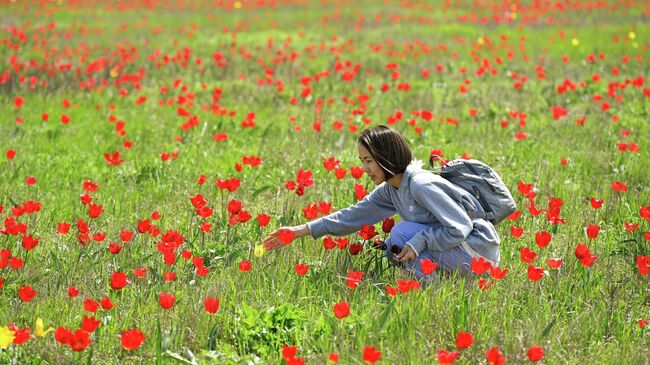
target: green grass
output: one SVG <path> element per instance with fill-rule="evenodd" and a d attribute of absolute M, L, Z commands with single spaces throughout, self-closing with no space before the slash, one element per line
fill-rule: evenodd
<path fill-rule="evenodd" d="M 40 242 L 32 252 L 23 249 L 20 236 L 0 235 L 0 247 L 25 260 L 23 269 L 0 269 L 0 326 L 32 327 L 38 317 L 49 327 L 80 328 L 84 299 L 111 297 L 116 307 L 94 313 L 102 322 L 85 351 L 75 354 L 50 334 L 0 351 L 1 363 L 281 363 L 283 345 L 295 345 L 307 363 L 326 363 L 330 351 L 340 354 L 342 364 L 363 363 L 364 346 L 375 346 L 383 353 L 379 363 L 433 363 L 439 349 L 454 350 L 457 332 L 472 332 L 475 342 L 455 360 L 462 364 L 486 363 L 485 352 L 496 345 L 510 363 L 528 363 L 527 349 L 538 344 L 545 350 L 544 364 L 620 363 L 648 364 L 650 335 L 637 321 L 650 318 L 648 277 L 639 274 L 634 259 L 650 254 L 645 234 L 650 228 L 638 211 L 650 203 L 647 168 L 649 139 L 647 84 L 615 90 L 623 102 L 607 97 L 609 83 L 648 77 L 647 20 L 642 7 L 549 13 L 560 25 L 458 23 L 459 14 L 491 12 L 468 5 L 430 10 L 370 1 L 341 7 L 330 4 L 283 5 L 273 9 L 201 9 L 139 9 L 120 12 L 52 4 L 42 8 L 9 3 L 0 7 L 4 27 L 18 25 L 29 39 L 16 51 L 2 44 L 0 54 L 12 79 L 0 85 L 0 217 L 4 223 L 14 206 L 31 200 L 42 203 L 41 212 L 17 217 Z M 355 203 L 354 183 L 374 188 L 368 179 L 337 178 L 323 168 L 322 159 L 335 156 L 345 168 L 357 165 L 356 135 L 347 128 L 382 124 L 399 109 L 404 118 L 392 126 L 405 135 L 418 159 L 425 161 L 432 149 L 442 150 L 446 158 L 459 158 L 464 152 L 495 167 L 510 188 L 523 214 L 517 221 L 500 223 L 502 268 L 510 270 L 505 277 L 486 290 L 478 289 L 477 281 L 446 277 L 428 288 L 390 297 L 385 288 L 410 277 L 367 246 L 357 257 L 337 249 L 324 251 L 321 240 L 302 238 L 283 249 L 255 258 L 252 248 L 279 226 L 306 223 L 301 209 L 319 201 L 331 202 L 334 211 Z M 161 238 L 138 233 L 137 224 L 155 211 L 162 217 L 153 223 L 163 231 L 176 230 L 185 238 L 183 248 L 202 258 L 210 274 L 199 278 L 191 261 L 179 257 L 173 266 L 166 265 L 156 247 Z M 106 56 L 112 68 L 120 63 L 119 48 L 136 49 L 139 58 L 122 63 L 118 75 L 146 72 L 138 90 L 129 83 L 117 86 L 110 67 L 87 75 L 88 63 Z M 550 224 L 545 215 L 531 216 L 516 185 L 521 181 L 534 184 L 538 209 L 549 209 L 549 198 L 561 198 L 564 224 Z M 8 67 L 10 58 L 41 63 L 52 49 L 72 55 L 56 62 L 73 64 L 71 70 L 50 74 L 37 67 L 17 71 Z M 189 197 L 201 193 L 214 211 L 211 232 L 203 233 Z M 90 194 L 106 212 L 92 220 L 79 197 L 86 179 L 99 183 L 99 190 Z M 533 264 L 548 270 L 540 282 L 529 281 L 518 248 L 527 246 L 539 254 Z M 194 129 L 180 129 L 187 118 L 177 115 L 178 103 L 159 107 L 158 102 L 183 95 L 194 103 L 182 106 L 201 120 Z M 301 197 L 283 187 L 301 169 L 313 171 L 315 183 Z M 122 349 L 118 334 L 137 326 L 147 337 L 142 347 L 132 352 Z M 231 199 L 240 200 L 253 219 L 229 228 L 226 206 Z M 106 232 L 106 239 L 83 246 L 77 241 L 77 218 L 90 222 L 90 233 Z M 590 268 L 583 268 L 573 255 L 578 243 L 586 243 L 598 259 Z M 363 67 L 349 84 L 335 69 L 338 60 Z M 213 89 L 222 88 L 219 106 L 237 113 L 232 117 L 209 113 Z M 136 232 L 118 256 L 108 252 L 108 242 L 119 242 L 122 229 Z M 112 290 L 108 281 L 114 271 L 124 271 L 132 282 L 120 291 Z M 217 189 L 214 181 L 234 177 L 241 179 L 241 187 L 231 194 Z M 192 51 L 186 67 L 173 62 L 157 67 L 164 55 L 173 58 L 186 47 Z M 311 81 L 312 97 L 303 100 L 301 78 L 328 71 L 330 76 Z M 237 172 L 234 165 L 250 154 L 261 157 L 263 164 Z M 212 317 L 203 310 L 203 300 L 209 296 L 221 299 L 220 311 Z M 338 321 L 331 308 L 343 299 L 351 305 L 351 315 Z M 16 294 L 20 285 L 31 285 L 38 293 L 31 302 L 22 302 Z M 348 270 L 365 272 L 359 288 L 349 289 L 345 282 Z M 79 83 L 92 77 L 109 83 L 101 90 L 80 90 Z M 157 304 L 160 292 L 176 294 L 176 305 L 165 311 Z M 277 92 L 275 84 L 257 85 L 268 67 L 285 90 Z M 554 236 L 545 250 L 536 246 L 534 233 L 545 230 Z M 587 85 L 560 95 L 555 90 L 566 79 Z M 116 167 L 108 165 L 103 154 L 119 150 L 125 162 Z M 352 115 L 360 104 L 347 102 L 368 94 L 364 116 Z M 475 75 L 485 57 L 498 75 Z M 417 41 L 432 52 L 398 54 Z M 229 66 L 217 69 L 212 58 L 214 51 L 226 55 Z M 248 112 L 255 112 L 256 127 L 244 129 L 239 125 Z M 512 71 L 529 79 L 521 90 L 513 89 Z M 587 224 L 600 225 L 600 235 L 591 241 L 584 233 Z M 551 106 L 567 107 L 569 116 L 553 121 Z M 292 266 L 298 262 L 310 265 L 307 276 L 298 278 Z M 620 142 L 638 144 L 640 153 L 618 152 Z M 263 212 L 273 217 L 268 227 L 258 227 L 255 216 Z M 272 62 L 279 52 L 299 54 L 295 61 Z M 125 122 L 126 137 L 118 136 L 110 116 Z M 394 82 L 385 64 L 398 62 L 400 79 Z M 411 113 L 430 109 L 435 117 L 427 123 Z M 547 268 L 547 258 L 563 258 L 559 271 Z M 73 224 L 68 235 L 57 234 L 57 222 Z M 247 274 L 239 271 L 239 262 L 248 258 L 254 266 Z M 508 114 L 512 111 L 526 112 L 525 127 Z M 30 75 L 50 85 L 29 90 Z M 605 199 L 602 209 L 590 208 L 590 197 Z M 628 191 L 614 192 L 611 182 L 625 181 Z M 179 151 L 178 158 L 163 162 L 159 154 Z M 521 239 L 510 236 L 512 225 L 525 229 Z M 412 21 L 422 14 L 435 20 L 433 25 Z M 135 278 L 132 269 L 147 267 L 146 278 Z M 217 144 L 211 135 L 226 132 L 229 140 Z M 487 36 L 495 46 L 476 46 L 480 36 Z M 168 284 L 161 275 L 175 271 L 177 279 Z M 625 231 L 624 222 L 640 224 L 633 233 Z M 81 290 L 73 299 L 66 292 L 72 284 Z M 457 90 L 466 79 L 472 81 L 464 95 Z M 546 79 L 536 78 L 537 65 L 543 65 Z M 410 83 L 410 92 L 397 91 L 398 83 Z M 14 98 L 24 96 L 24 107 L 14 108 Z M 458 127 L 439 121 L 449 117 L 459 121 Z M 528 133 L 526 140 L 515 140 L 517 130 Z M 37 184 L 26 186 L 26 176 L 36 176 Z M 312 132 L 312 123 L 321 121 L 321 133 Z M 72 118 L 68 126 L 60 123 L 62 113 Z M 84 62 L 78 53 L 87 45 L 89 52 Z M 363 28 L 354 30 L 360 16 L 366 17 Z M 331 127 L 335 120 L 345 124 L 340 132 Z M 15 159 L 4 158 L 8 149 L 16 150 Z M 208 177 L 204 186 L 196 183 L 201 173 Z M 141 94 L 148 98 L 142 106 L 134 102 Z M 53 30 L 38 30 L 50 22 L 57 24 Z M 196 26 L 191 37 L 178 32 Z M 594 93 L 604 96 L 599 104 L 591 100 Z M 400 22 L 391 23 L 390 14 L 400 14 Z M 575 120 L 585 115 L 585 126 L 577 126 Z M 69 109 L 61 107 L 64 98 L 73 102 Z M 231 32 L 238 24 L 243 24 L 235 39 Z M 592 53 L 598 58 L 593 64 L 584 60 Z M 604 100 L 611 104 L 611 110 L 600 110 Z M 420 134 L 408 123 L 416 118 Z M 134 142 L 130 150 L 123 147 L 125 139 Z M 420 77 L 423 69 L 430 70 L 430 78 Z M 149 58 L 158 49 L 161 55 L 152 62 Z M 383 83 L 390 84 L 390 91 L 380 92 Z M 380 45 L 383 51 L 373 52 L 370 45 Z M 329 49 L 348 44 L 340 53 Z M 523 35 L 525 53 L 518 48 Z M 38 46 L 35 36 L 48 41 Z M 12 44 L 19 40 L 4 33 Z"/>

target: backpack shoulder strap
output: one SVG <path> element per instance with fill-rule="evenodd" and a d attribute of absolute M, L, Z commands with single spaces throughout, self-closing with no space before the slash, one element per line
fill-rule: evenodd
<path fill-rule="evenodd" d="M 494 213 L 492 212 L 488 212 L 470 211 L 466 211 L 469 217 L 473 219 L 479 219 L 477 218 L 484 219 L 490 221 L 494 220 Z"/>

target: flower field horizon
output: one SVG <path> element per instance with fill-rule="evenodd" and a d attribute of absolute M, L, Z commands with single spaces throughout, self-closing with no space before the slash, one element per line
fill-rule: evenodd
<path fill-rule="evenodd" d="M 650 364 L 650 203 L 648 161 L 650 105 L 649 4 L 641 1 L 425 1 L 257 0 L 19 1 L 0 1 L 0 58 L 0 343 L 0 364 L 177 364 L 506 364 Z M 475 259 L 472 279 L 443 273 L 426 287 L 405 270 L 391 265 L 374 244 L 387 238 L 399 215 L 345 237 L 281 237 L 285 246 L 268 252 L 261 240 L 280 227 L 302 224 L 361 201 L 375 186 L 361 168 L 356 143 L 361 130 L 382 124 L 401 132 L 424 169 L 433 154 L 437 168 L 454 159 L 478 159 L 494 167 L 511 191 L 519 209 L 498 225 L 501 259 L 497 268 Z M 434 272 L 436 266 L 422 260 L 422 268 Z"/>

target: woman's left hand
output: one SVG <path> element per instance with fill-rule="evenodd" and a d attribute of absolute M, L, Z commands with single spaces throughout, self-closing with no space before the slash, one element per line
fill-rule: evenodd
<path fill-rule="evenodd" d="M 413 250 L 409 245 L 405 245 L 402 249 L 400 253 L 395 257 L 395 260 L 399 262 L 407 262 L 413 260 L 417 257 L 416 253 Z"/>

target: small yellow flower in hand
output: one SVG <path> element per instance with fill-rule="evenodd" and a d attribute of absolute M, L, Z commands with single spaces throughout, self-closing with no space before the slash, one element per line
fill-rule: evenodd
<path fill-rule="evenodd" d="M 256 245 L 254 249 L 254 256 L 257 257 L 262 257 L 265 253 L 266 250 L 263 244 L 259 244 L 261 245 Z"/>

